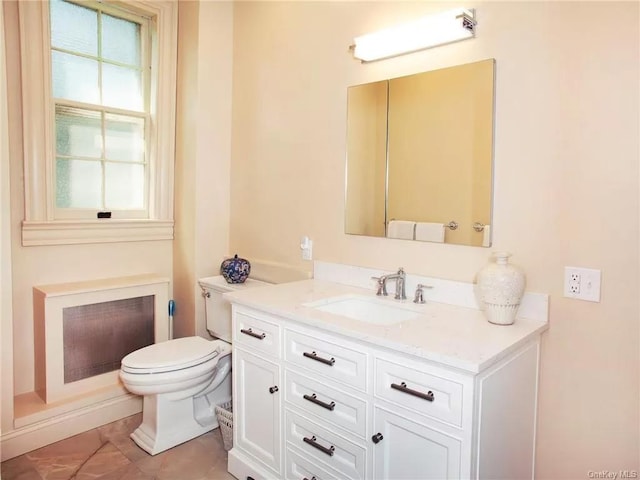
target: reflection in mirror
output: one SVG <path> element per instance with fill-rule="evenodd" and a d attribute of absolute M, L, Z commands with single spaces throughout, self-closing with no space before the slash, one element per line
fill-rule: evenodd
<path fill-rule="evenodd" d="M 492 179 L 494 81 L 495 60 L 484 61 L 348 88 L 347 154 L 345 232 L 350 234 L 431 241 L 480 246 L 490 246 Z M 448 227 L 451 221 L 458 225 L 456 229 Z"/>

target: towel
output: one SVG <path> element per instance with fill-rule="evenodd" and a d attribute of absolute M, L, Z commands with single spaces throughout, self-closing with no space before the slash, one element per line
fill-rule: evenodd
<path fill-rule="evenodd" d="M 485 225 L 483 231 L 483 236 L 482 247 L 489 247 L 491 244 L 491 226 L 489 225 Z"/>
<path fill-rule="evenodd" d="M 434 242 L 438 242 L 443 243 L 444 241 L 445 233 L 444 224 L 440 223 L 433 223 L 419 222 L 416 224 L 415 235 L 415 240 L 424 241 Z"/>
<path fill-rule="evenodd" d="M 411 221 L 395 220 L 390 220 L 388 226 L 387 237 L 390 238 L 404 239 L 413 240 L 416 223 Z"/>

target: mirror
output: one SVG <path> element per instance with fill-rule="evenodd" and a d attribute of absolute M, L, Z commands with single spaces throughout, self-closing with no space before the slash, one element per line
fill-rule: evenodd
<path fill-rule="evenodd" d="M 370 236 L 441 242 L 477 246 L 490 246 L 491 229 L 495 59 L 488 60 L 366 84 L 348 87 L 346 192 L 345 211 L 345 233 Z"/>

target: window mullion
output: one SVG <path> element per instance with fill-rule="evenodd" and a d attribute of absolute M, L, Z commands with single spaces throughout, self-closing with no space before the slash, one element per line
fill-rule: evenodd
<path fill-rule="evenodd" d="M 152 60 L 152 32 L 148 23 L 143 24 L 144 41 L 142 45 L 143 51 L 143 58 L 145 69 L 145 75 L 144 79 L 147 94 L 145 99 L 147 116 L 145 123 L 145 136 L 150 139 L 153 138 L 152 123 L 152 85 L 152 78 L 155 73 L 151 67 L 155 64 Z M 159 168 L 158 163 L 151 163 L 151 147 L 145 150 L 145 166 L 146 180 L 145 191 L 146 209 L 149 215 L 158 215 L 159 203 L 152 195 L 158 195 L 159 188 L 154 181 L 158 176 L 154 170 Z M 152 212 L 152 208 L 157 210 Z M 157 108 L 157 103 L 154 107 Z"/>
<path fill-rule="evenodd" d="M 101 115 L 101 155 L 100 159 L 101 173 L 101 210 L 106 210 L 106 168 L 105 164 L 106 140 L 105 112 L 104 107 L 103 82 L 103 62 L 102 27 L 103 29 L 102 17 L 103 13 L 101 9 L 97 9 L 97 37 L 98 57 L 97 61 L 98 65 L 98 85 L 100 104 L 102 106 Z"/>
<path fill-rule="evenodd" d="M 107 209 L 106 200 L 106 167 L 105 163 L 106 159 L 106 122 L 105 113 L 106 112 L 102 111 L 101 116 L 101 144 L 102 148 L 101 155 L 102 185 L 102 194 L 101 198 L 102 202 L 102 209 L 105 210 Z"/>
<path fill-rule="evenodd" d="M 98 66 L 98 85 L 100 104 L 104 106 L 103 91 L 103 78 L 102 47 L 102 11 L 98 9 L 97 14 L 97 37 L 98 56 L 97 60 Z"/>

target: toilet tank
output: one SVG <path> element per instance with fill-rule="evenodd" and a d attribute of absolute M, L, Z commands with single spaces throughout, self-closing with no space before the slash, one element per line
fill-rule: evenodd
<path fill-rule="evenodd" d="M 205 303 L 206 326 L 210 334 L 231 344 L 231 306 L 229 302 L 223 298 L 223 293 L 268 285 L 269 283 L 249 278 L 244 283 L 238 284 L 230 284 L 220 275 L 200 279 L 198 282 L 201 287 Z"/>

